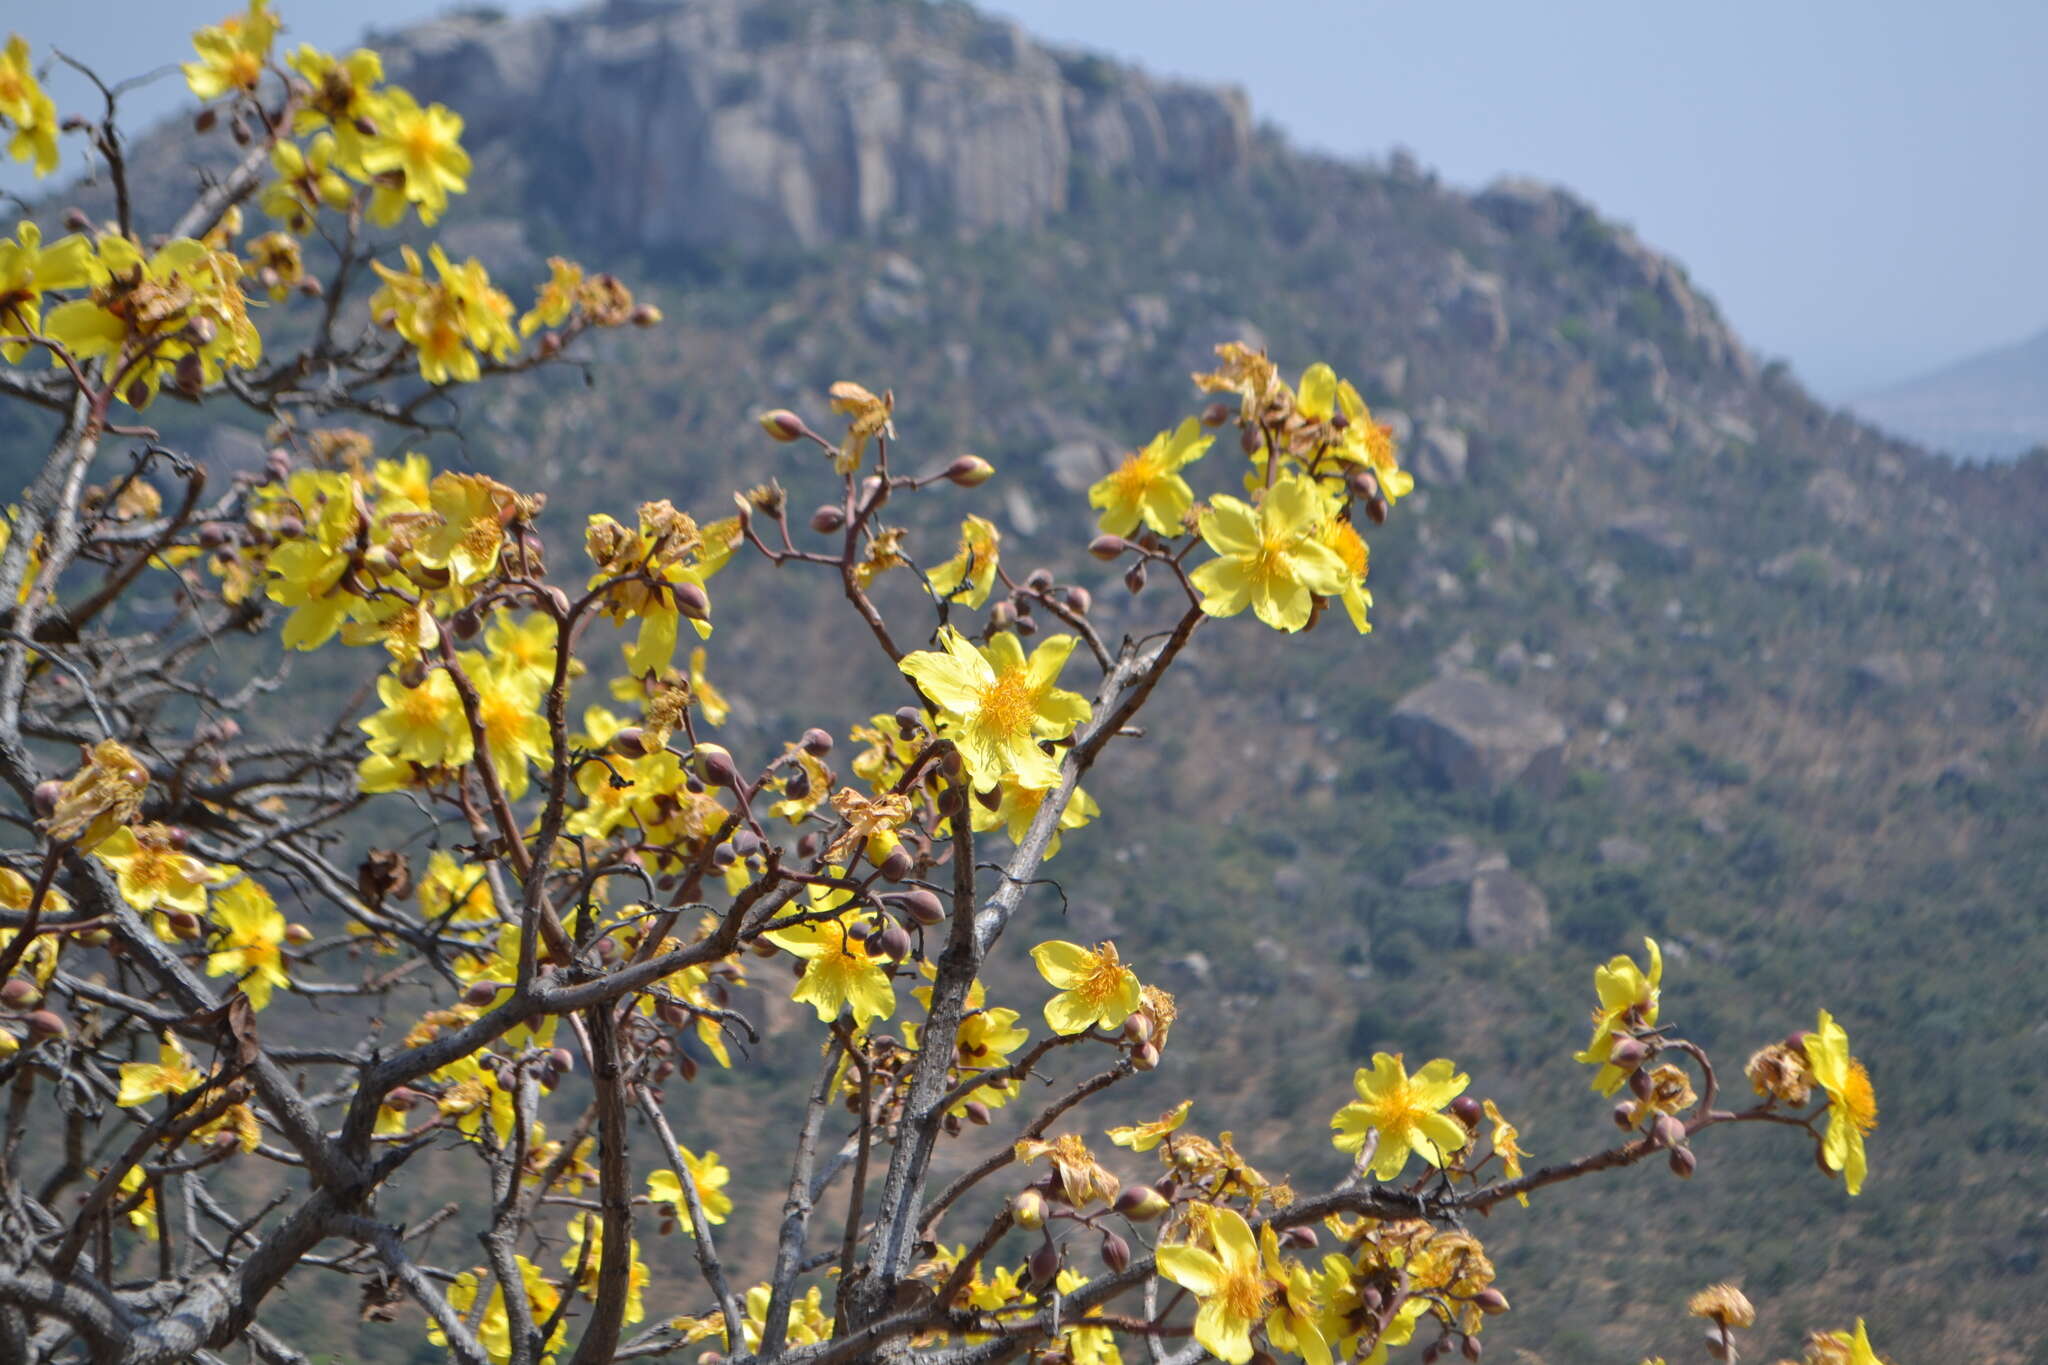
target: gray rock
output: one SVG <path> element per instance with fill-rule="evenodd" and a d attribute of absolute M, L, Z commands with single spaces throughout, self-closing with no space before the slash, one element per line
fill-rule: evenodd
<path fill-rule="evenodd" d="M 1460 253 L 1452 253 L 1450 279 L 1437 303 L 1444 322 L 1463 340 L 1476 347 L 1489 351 L 1499 351 L 1506 345 L 1510 330 L 1505 307 L 1503 285 L 1499 276 L 1475 270 Z"/>
<path fill-rule="evenodd" d="M 1648 846 L 1623 836 L 1610 836 L 1599 841 L 1597 848 L 1597 860 L 1604 865 L 1626 868 L 1633 868 L 1645 865 L 1651 861 L 1652 853 Z"/>
<path fill-rule="evenodd" d="M 1467 479 L 1469 458 L 1469 440 L 1463 431 L 1434 422 L 1426 422 L 1421 429 L 1419 445 L 1414 457 L 1414 473 L 1418 483 L 1429 486 L 1445 486 L 1461 484 Z"/>
<path fill-rule="evenodd" d="M 1867 656 L 1851 668 L 1851 679 L 1860 689 L 1868 691 L 1902 690 L 1910 687 L 1915 679 L 1911 662 L 1901 653 L 1893 651 Z"/>
<path fill-rule="evenodd" d="M 1865 577 L 1861 569 L 1842 560 L 1825 546 L 1801 546 L 1787 551 L 1765 562 L 1758 570 L 1759 577 L 1770 582 L 1813 583 L 1832 589 L 1860 587 Z"/>
<path fill-rule="evenodd" d="M 1674 525 L 1668 511 L 1657 506 L 1628 512 L 1608 523 L 1606 531 L 1610 539 L 1628 547 L 1658 567 L 1675 571 L 1690 567 L 1693 557 L 1693 548 L 1688 536 Z"/>
<path fill-rule="evenodd" d="M 1426 862 L 1409 872 L 1401 882 L 1404 889 L 1427 889 L 1468 883 L 1483 872 L 1504 870 L 1509 866 L 1505 853 L 1497 850 L 1483 850 L 1468 836 L 1453 836 L 1440 842 L 1429 851 Z"/>
<path fill-rule="evenodd" d="M 1450 675 L 1424 685 L 1400 700 L 1390 717 L 1394 734 L 1454 788 L 1498 794 L 1516 783 L 1547 796 L 1554 796 L 1563 783 L 1564 724 L 1532 698 L 1477 677 Z"/>
<path fill-rule="evenodd" d="M 1511 641 L 1496 651 L 1493 661 L 1494 671 L 1510 683 L 1519 681 L 1524 671 L 1529 667 L 1530 659 L 1527 649 L 1519 642 Z"/>
<path fill-rule="evenodd" d="M 467 145 L 482 163 L 499 145 L 527 135 L 537 104 L 557 111 L 556 138 L 532 173 L 575 184 L 575 192 L 532 195 L 575 239 L 595 247 L 814 246 L 906 230 L 1031 229 L 1064 213 L 1077 172 L 1151 184 L 1200 182 L 1241 173 L 1251 156 L 1252 122 L 1242 93 L 1155 80 L 1113 63 L 1062 56 L 1036 45 L 1012 24 L 954 6 L 770 7 L 743 0 L 694 0 L 686 5 L 612 4 L 561 15 L 501 17 L 480 10 L 445 18 L 379 41 L 391 79 L 464 111 Z"/>
<path fill-rule="evenodd" d="M 1540 890 L 1514 871 L 1500 869 L 1481 873 L 1473 879 L 1468 894 L 1465 921 L 1466 936 L 1474 947 L 1488 951 L 1528 952 L 1551 937 L 1551 923 L 1546 900 Z"/>

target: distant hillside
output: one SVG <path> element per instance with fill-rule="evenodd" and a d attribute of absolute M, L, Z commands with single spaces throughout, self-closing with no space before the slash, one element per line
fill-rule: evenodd
<path fill-rule="evenodd" d="M 1861 396 L 1849 406 L 1868 421 L 1938 451 L 1971 458 L 2009 459 L 2048 442 L 2048 329 L 2024 341 L 1994 349 L 1913 379 Z"/>
<path fill-rule="evenodd" d="M 960 4 L 911 0 L 620 0 L 564 17 L 447 19 L 390 40 L 392 71 L 470 114 L 477 194 L 449 222 L 451 241 L 515 282 L 538 278 L 557 249 L 618 270 L 662 304 L 667 326 L 604 341 L 590 378 L 565 371 L 469 400 L 468 444 L 446 453 L 548 494 L 565 545 L 582 510 L 644 493 L 705 510 L 772 476 L 807 501 L 817 490 L 750 415 L 783 404 L 823 425 L 831 380 L 893 386 L 907 460 L 978 451 L 1000 469 L 979 500 L 1004 523 L 1006 563 L 1048 563 L 1090 587 L 1110 637 L 1154 614 L 1079 548 L 1093 527 L 1083 489 L 1121 453 L 1195 409 L 1187 376 L 1222 339 L 1262 340 L 1288 372 L 1327 358 L 1400 430 L 1420 487 L 1372 544 L 1377 633 L 1280 651 L 1255 627 L 1209 634 L 1166 699 L 1180 718 L 1105 766 L 1100 822 L 1071 836 L 1052 870 L 1072 897 L 1071 936 L 1114 934 L 1144 973 L 1201 1004 L 1131 1112 L 1235 1061 L 1262 1083 L 1197 1109 L 1270 1172 L 1332 1173 L 1325 1120 L 1373 1048 L 1456 1057 L 1549 1161 L 1613 1134 L 1578 1065 L 1593 965 L 1655 933 L 1667 946 L 1667 1014 L 1732 1061 L 1830 1006 L 1868 1057 L 1885 1110 L 1864 1197 L 1851 1203 L 1791 1143 L 1714 1142 L 1690 1185 L 1648 1170 L 1556 1204 L 1539 1226 L 1506 1209 L 1484 1229 L 1515 1307 L 1488 1350 L 1520 1365 L 1621 1365 L 1686 1351 L 1683 1297 L 1715 1279 L 1740 1280 L 1763 1309 L 1754 1358 L 1796 1357 L 1800 1325 L 1865 1317 L 1896 1360 L 2042 1365 L 2048 1332 L 2048 754 L 2048 455 L 1965 469 L 1816 403 L 1778 366 L 1760 366 L 1677 264 L 1564 189 L 1516 181 L 1464 194 L 1407 158 L 1365 165 L 1304 154 L 1254 124 L 1239 95 L 1161 82 L 1105 59 L 1051 49 Z M 856 641 L 810 627 L 733 636 L 714 666 L 778 679 L 775 693 L 744 698 L 729 744 L 764 742 L 796 717 L 845 725 L 889 684 Z M 678 1093 L 684 1140 L 702 1141 L 717 1115 L 772 1131 L 786 1121 L 757 1078 L 789 1075 L 774 1038 L 749 1072 Z M 722 610 L 813 602 L 758 565 L 720 578 Z M 358 1327 L 349 1314 L 334 1336 L 346 1359 L 402 1361 L 415 1327 Z M 760 1188 L 775 1141 L 720 1140 L 744 1183 Z M 689 1254 L 676 1237 L 649 1252 L 680 1274 Z M 1061 923 L 1049 892 L 1032 903 L 1033 931 Z M 229 450 L 232 433 L 175 433 Z"/>

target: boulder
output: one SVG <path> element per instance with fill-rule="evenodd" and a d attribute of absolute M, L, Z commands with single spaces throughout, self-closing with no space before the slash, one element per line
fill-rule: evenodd
<path fill-rule="evenodd" d="M 1540 890 L 1520 875 L 1506 868 L 1481 873 L 1473 879 L 1469 888 L 1465 920 L 1466 934 L 1473 947 L 1488 951 L 1527 952 L 1539 946 L 1551 936 L 1551 923 L 1546 900 Z"/>
<path fill-rule="evenodd" d="M 1866 657 L 1853 666 L 1851 673 L 1852 682 L 1862 691 L 1904 690 L 1913 684 L 1914 672 L 1911 664 L 1904 654 L 1895 651 L 1875 654 Z"/>
<path fill-rule="evenodd" d="M 1693 558 L 1693 548 L 1689 537 L 1674 525 L 1669 511 L 1659 507 L 1647 507 L 1626 513 L 1609 522 L 1606 528 L 1609 538 L 1627 547 L 1641 557 L 1661 568 L 1676 571 L 1689 567 Z"/>
<path fill-rule="evenodd" d="M 1554 796 L 1563 783 L 1564 723 L 1529 696 L 1478 677 L 1450 676 L 1436 679 L 1403 697 L 1390 715 L 1394 734 L 1454 789 L 1497 794 L 1518 784 L 1545 796 Z"/>
<path fill-rule="evenodd" d="M 1622 836 L 1610 836 L 1599 841 L 1597 848 L 1597 861 L 1603 865 L 1625 868 L 1633 868 L 1646 865 L 1651 861 L 1652 851 L 1649 847 L 1635 840 Z"/>
<path fill-rule="evenodd" d="M 1468 883 L 1483 872 L 1504 870 L 1509 866 L 1505 853 L 1497 850 L 1482 850 L 1473 839 L 1465 836 L 1452 836 L 1433 846 L 1423 864 L 1410 871 L 1401 882 L 1404 889 L 1427 889 Z"/>
<path fill-rule="evenodd" d="M 1419 445 L 1414 457 L 1414 474 L 1419 484 L 1426 486 L 1446 486 L 1462 484 L 1468 476 L 1469 442 L 1465 433 L 1455 428 L 1427 421 L 1421 428 Z"/>

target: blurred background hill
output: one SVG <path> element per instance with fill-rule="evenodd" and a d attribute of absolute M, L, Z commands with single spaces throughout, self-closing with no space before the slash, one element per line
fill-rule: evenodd
<path fill-rule="evenodd" d="M 1252 1067 L 1262 1083 L 1196 1111 L 1274 1173 L 1336 1170 L 1322 1122 L 1374 1048 L 1457 1057 L 1545 1160 L 1602 1143 L 1612 1129 L 1577 1065 L 1592 965 L 1654 933 L 1667 947 L 1667 1015 L 1732 1064 L 1830 1006 L 1869 1060 L 1885 1110 L 1864 1197 L 1849 1202 L 1792 1142 L 1716 1141 L 1689 1186 L 1647 1169 L 1484 1229 L 1517 1309 L 1492 1347 L 1527 1365 L 1620 1365 L 1684 1347 L 1676 1310 L 1691 1289 L 1734 1278 L 1764 1307 L 1759 1355 L 1794 1354 L 1802 1325 L 1864 1317 L 1898 1360 L 2048 1363 L 2048 1024 L 2048 563 L 2048 454 L 1959 466 L 1821 402 L 1746 345 L 1684 268 L 1566 187 L 1507 179 L 1475 193 L 1449 186 L 1413 155 L 1351 160 L 1304 150 L 1260 122 L 1243 92 L 1157 77 L 958 5 L 905 0 L 617 0 L 570 16 L 465 12 L 379 38 L 394 77 L 466 113 L 477 173 L 444 238 L 512 282 L 539 278 L 556 250 L 617 270 L 666 310 L 663 329 L 600 341 L 594 368 L 467 398 L 467 442 L 449 455 L 550 495 L 562 546 L 582 512 L 644 495 L 715 510 L 732 489 L 778 477 L 806 507 L 818 481 L 752 425 L 759 408 L 790 405 L 823 427 L 831 380 L 894 387 L 904 450 L 938 463 L 969 449 L 995 461 L 1000 477 L 947 512 L 996 509 L 1010 565 L 1046 564 L 1093 589 L 1104 634 L 1142 628 L 1159 611 L 1086 556 L 1086 486 L 1131 447 L 1195 409 L 1187 376 L 1221 340 L 1264 343 L 1289 373 L 1326 358 L 1399 430 L 1420 487 L 1373 543 L 1377 633 L 1281 650 L 1251 627 L 1213 632 L 1164 700 L 1151 736 L 1107 765 L 1100 819 L 1052 865 L 1073 903 L 1042 895 L 1027 931 L 1116 938 L 1144 972 L 1202 1007 L 1132 1111 L 1146 1118 L 1225 1059 Z M 892 694 L 850 636 L 810 627 L 733 636 L 717 668 L 781 685 L 740 699 L 734 734 L 764 744 L 827 715 L 841 728 Z M 759 1081 L 802 1059 L 769 1046 L 755 1068 L 672 1096 L 700 1140 L 720 1113 L 771 1128 L 780 1112 Z M 720 579 L 721 601 L 773 613 L 814 599 L 756 566 Z M 1945 380 L 1947 422 L 2003 421 L 1975 381 L 1990 365 Z M 404 1331 L 366 1327 L 345 1358 L 405 1360 Z M 261 450 L 252 430 L 180 433 L 230 462 Z M 1970 448 L 1904 416 L 1910 394 L 1863 409 L 1950 449 Z M 167 154 L 150 171 L 165 194 L 192 172 Z M 734 1151 L 743 1184 L 773 1176 Z"/>

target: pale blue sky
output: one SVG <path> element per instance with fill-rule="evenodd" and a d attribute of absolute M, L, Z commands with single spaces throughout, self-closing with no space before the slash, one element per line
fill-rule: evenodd
<path fill-rule="evenodd" d="M 1135 59 L 1158 71 L 1244 85 L 1258 111 L 1308 146 L 1370 156 L 1403 145 L 1453 183 L 1476 186 L 1506 171 L 1565 183 L 1681 260 L 1762 353 L 1787 357 L 1816 390 L 1835 399 L 2048 327 L 2048 153 L 2048 2 L 2035 0 L 1737 0 L 1550 0 L 988 0 L 1042 36 Z M 231 0 L 75 0 L 61 8 L 8 4 L 8 20 L 39 46 L 54 43 L 111 71 L 134 71 L 231 6 Z M 437 11 L 437 0 L 278 0 L 298 39 L 346 43 L 367 24 L 396 25 Z M 512 11 L 546 8 L 542 0 L 501 0 Z M 166 81 L 158 108 L 180 92 Z"/>

